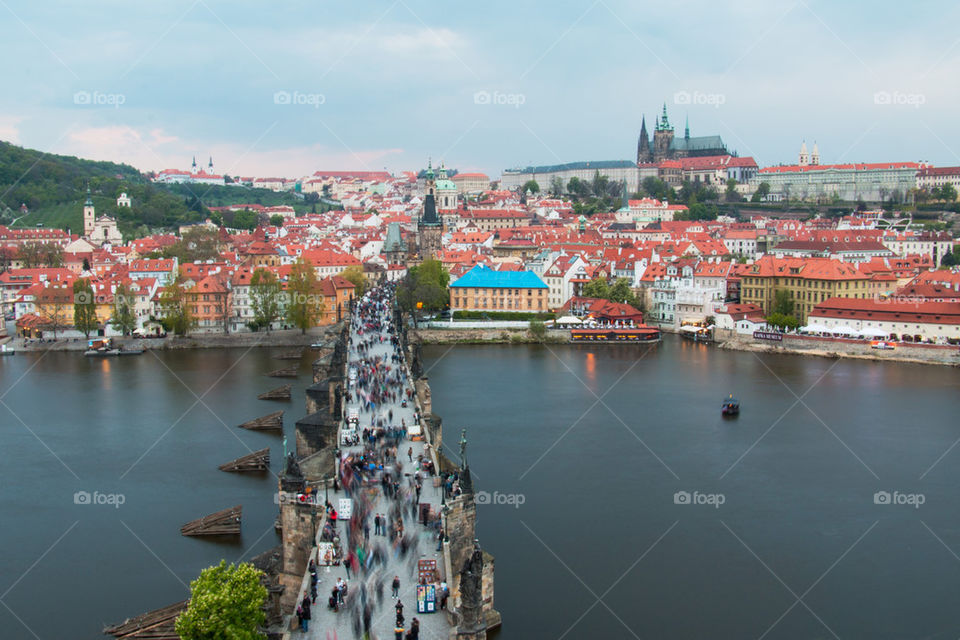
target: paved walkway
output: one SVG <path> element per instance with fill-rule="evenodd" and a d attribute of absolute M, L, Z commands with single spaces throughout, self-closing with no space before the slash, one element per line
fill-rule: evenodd
<path fill-rule="evenodd" d="M 420 638 L 431 640 L 446 640 L 450 629 L 445 613 L 439 611 L 439 593 L 436 613 L 416 613 L 416 591 L 418 560 L 433 559 L 444 580 L 442 552 L 438 552 L 436 531 L 423 525 L 412 516 L 412 503 L 415 499 L 412 485 L 418 455 L 430 456 L 424 449 L 425 442 L 402 439 L 397 445 L 397 460 L 402 466 L 399 500 L 386 496 L 378 481 L 364 485 L 360 493 L 369 497 L 370 503 L 368 551 L 380 549 L 386 559 L 385 567 L 373 561 L 367 570 L 361 569 L 359 578 L 352 570 L 349 576 L 344 566 L 318 567 L 318 599 L 312 610 L 308 634 L 294 631 L 290 636 L 325 640 L 363 638 L 361 596 L 361 583 L 366 586 L 366 598 L 370 608 L 370 637 L 385 640 L 394 639 L 395 601 L 391 596 L 391 587 L 394 576 L 400 577 L 399 599 L 403 604 L 404 627 L 408 632 L 414 616 L 420 621 Z M 404 408 L 399 400 L 377 405 L 372 413 L 358 402 L 358 383 L 349 386 L 351 398 L 345 405 L 345 416 L 353 409 L 359 410 L 360 430 L 371 425 L 374 419 L 383 419 L 384 425 L 400 427 L 402 419 L 408 426 L 414 424 L 415 403 L 410 400 Z M 362 354 L 357 350 L 358 342 L 374 336 L 378 340 L 380 335 L 365 331 L 359 336 L 355 323 L 351 328 L 352 345 L 349 350 L 349 367 L 360 368 L 360 360 L 380 356 L 393 374 L 399 369 L 406 371 L 406 365 L 390 362 L 396 352 L 386 333 L 382 343 L 376 342 Z M 405 555 L 389 536 L 375 534 L 373 515 L 379 513 L 389 517 L 398 504 L 402 505 L 404 535 L 410 545 Z M 421 472 L 423 479 L 420 504 L 429 504 L 435 513 L 440 509 L 442 488 L 434 488 L 433 477 Z M 345 604 L 335 613 L 326 604 L 338 577 L 347 580 L 348 594 Z M 348 547 L 348 523 L 339 522 L 337 526 L 345 554 Z M 364 453 L 362 445 L 340 447 L 344 456 Z M 330 493 L 330 502 L 336 509 L 340 499 L 349 495 L 342 490 Z M 385 311 L 378 315 L 383 323 L 389 322 L 390 313 Z M 352 495 L 355 505 L 366 499 L 354 491 Z M 412 386 L 407 377 L 401 396 Z M 407 453 L 412 447 L 412 463 Z M 387 419 L 391 410 L 394 420 Z"/>

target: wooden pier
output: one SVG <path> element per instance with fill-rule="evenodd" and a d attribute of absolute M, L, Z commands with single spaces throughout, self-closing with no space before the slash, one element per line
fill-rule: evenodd
<path fill-rule="evenodd" d="M 220 471 L 233 472 L 263 472 L 269 470 L 270 452 L 269 448 L 265 448 L 237 458 L 218 467 Z"/>
<path fill-rule="evenodd" d="M 291 384 L 286 384 L 258 395 L 258 399 L 265 400 L 291 400 Z"/>
<path fill-rule="evenodd" d="M 240 424 L 239 426 L 246 429 L 260 431 L 282 431 L 283 427 L 283 421 L 282 419 L 284 411 L 280 410 Z"/>
<path fill-rule="evenodd" d="M 220 511 L 190 522 L 181 527 L 181 534 L 185 536 L 206 536 L 229 535 L 241 535 L 242 504 L 231 508 Z"/>
<path fill-rule="evenodd" d="M 111 635 L 120 640 L 181 640 L 175 630 L 175 622 L 178 616 L 186 610 L 188 601 L 183 601 L 178 603 L 128 619 L 121 623 L 104 628 L 104 634 Z"/>
<path fill-rule="evenodd" d="M 275 370 L 266 374 L 266 375 L 270 377 L 291 378 L 296 378 L 298 374 L 298 366 L 291 367 Z"/>

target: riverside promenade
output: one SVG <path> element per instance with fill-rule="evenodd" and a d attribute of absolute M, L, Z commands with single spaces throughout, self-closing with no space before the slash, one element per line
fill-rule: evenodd
<path fill-rule="evenodd" d="M 381 437 L 363 442 L 364 429 L 393 427 L 399 432 L 404 423 L 409 431 L 417 422 L 415 400 L 401 401 L 414 391 L 403 353 L 390 333 L 392 318 L 391 297 L 385 296 L 379 300 L 359 301 L 351 322 L 347 369 L 357 375 L 347 374 L 344 416 L 357 412 L 359 444 L 340 446 L 339 490 L 329 492 L 329 503 L 338 509 L 341 497 L 352 499 L 353 512 L 349 521 L 338 518 L 336 529 L 343 555 L 354 568 L 348 570 L 344 562 L 333 566 L 318 566 L 317 600 L 312 607 L 308 632 L 292 631 L 289 636 L 323 640 L 355 638 L 395 639 L 396 635 L 396 603 L 403 603 L 403 638 L 407 638 L 415 617 L 419 623 L 419 638 L 447 640 L 453 630 L 446 613 L 440 610 L 440 594 L 438 588 L 436 613 L 417 613 L 418 561 L 434 560 L 439 574 L 437 583 L 448 580 L 442 551 L 438 549 L 438 526 L 425 526 L 418 517 L 415 481 L 418 473 L 421 479 L 419 505 L 429 505 L 433 514 L 440 512 L 442 486 L 435 488 L 433 476 L 417 460 L 430 461 L 435 470 L 437 461 L 425 440 L 400 436 L 391 441 L 389 431 Z M 327 605 L 333 589 L 341 578 L 347 585 L 347 596 L 337 612 Z M 385 517 L 384 530 L 378 535 L 374 521 L 377 513 Z M 400 581 L 398 599 L 391 596 L 395 575 Z M 398 484 L 398 490 L 383 482 L 383 472 Z M 367 467 L 368 461 L 375 467 L 362 475 L 352 470 Z M 343 422 L 340 433 L 350 426 Z M 378 394 L 380 402 L 371 402 Z"/>

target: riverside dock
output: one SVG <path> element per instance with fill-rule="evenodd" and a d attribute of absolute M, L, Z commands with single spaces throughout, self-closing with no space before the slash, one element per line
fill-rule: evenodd
<path fill-rule="evenodd" d="M 359 301 L 333 352 L 322 357 L 314 366 L 315 384 L 308 389 L 308 416 L 297 422 L 297 453 L 288 453 L 280 480 L 281 526 L 283 533 L 283 608 L 289 622 L 284 625 L 284 638 L 358 637 L 365 631 L 379 638 L 394 637 L 397 627 L 397 602 L 402 603 L 404 638 L 417 618 L 420 638 L 485 638 L 487 630 L 499 625 L 499 615 L 493 608 L 493 557 L 481 551 L 475 537 L 476 511 L 469 468 L 455 465 L 441 453 L 441 420 L 430 412 L 430 390 L 420 364 L 418 347 L 408 345 L 402 315 L 393 308 L 392 289 L 376 291 Z M 294 610 L 312 591 L 311 561 L 316 565 L 316 602 L 312 603 L 308 631 L 301 631 Z M 327 605 L 339 581 L 347 583 L 346 597 L 337 610 Z M 397 597 L 392 597 L 394 578 L 400 579 Z M 382 531 L 374 521 L 378 514 L 383 516 Z"/>

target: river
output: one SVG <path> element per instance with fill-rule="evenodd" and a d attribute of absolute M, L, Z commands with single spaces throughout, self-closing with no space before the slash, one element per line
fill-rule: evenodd
<path fill-rule="evenodd" d="M 496 604 L 505 621 L 499 638 L 956 638 L 960 632 L 960 614 L 954 600 L 960 586 L 960 447 L 952 449 L 960 435 L 957 369 L 929 366 L 767 355 L 720 350 L 667 336 L 663 344 L 645 353 L 629 346 L 439 346 L 423 349 L 436 413 L 443 417 L 447 444 L 455 450 L 461 427 L 468 427 L 467 457 L 486 504 L 478 507 L 478 534 L 484 547 L 496 556 Z M 739 418 L 722 420 L 719 405 L 732 392 L 743 404 Z"/>
<path fill-rule="evenodd" d="M 490 501 L 479 507 L 479 538 L 496 557 L 496 602 L 505 622 L 497 638 L 726 638 L 955 638 L 960 632 L 960 613 L 953 602 L 960 588 L 960 456 L 956 370 L 943 367 L 766 355 L 719 350 L 669 337 L 655 349 L 621 346 L 440 346 L 423 348 L 435 410 L 443 417 L 447 444 L 456 451 L 461 427 L 469 429 L 467 454 L 477 487 Z M 235 424 L 283 407 L 288 437 L 304 411 L 303 390 L 310 380 L 306 357 L 290 403 L 257 401 L 256 394 L 286 382 L 262 375 L 289 363 L 272 358 L 284 349 L 167 351 L 130 358 L 93 360 L 71 352 L 0 357 L 0 449 L 3 453 L 0 540 L 0 626 L 3 638 L 100 638 L 103 625 L 184 599 L 189 581 L 210 563 L 248 558 L 275 545 L 274 475 L 248 476 L 219 472 L 216 465 L 255 449 L 270 445 L 276 472 L 281 458 L 281 437 L 241 430 Z M 244 504 L 243 538 L 235 545 L 179 536 L 179 526 L 193 518 L 237 504 Z M 123 504 L 74 504 L 74 495 L 82 491 L 122 495 Z M 720 419 L 720 402 L 730 392 L 740 397 L 743 413 L 733 420 Z M 904 504 L 875 504 L 877 491 Z"/>

